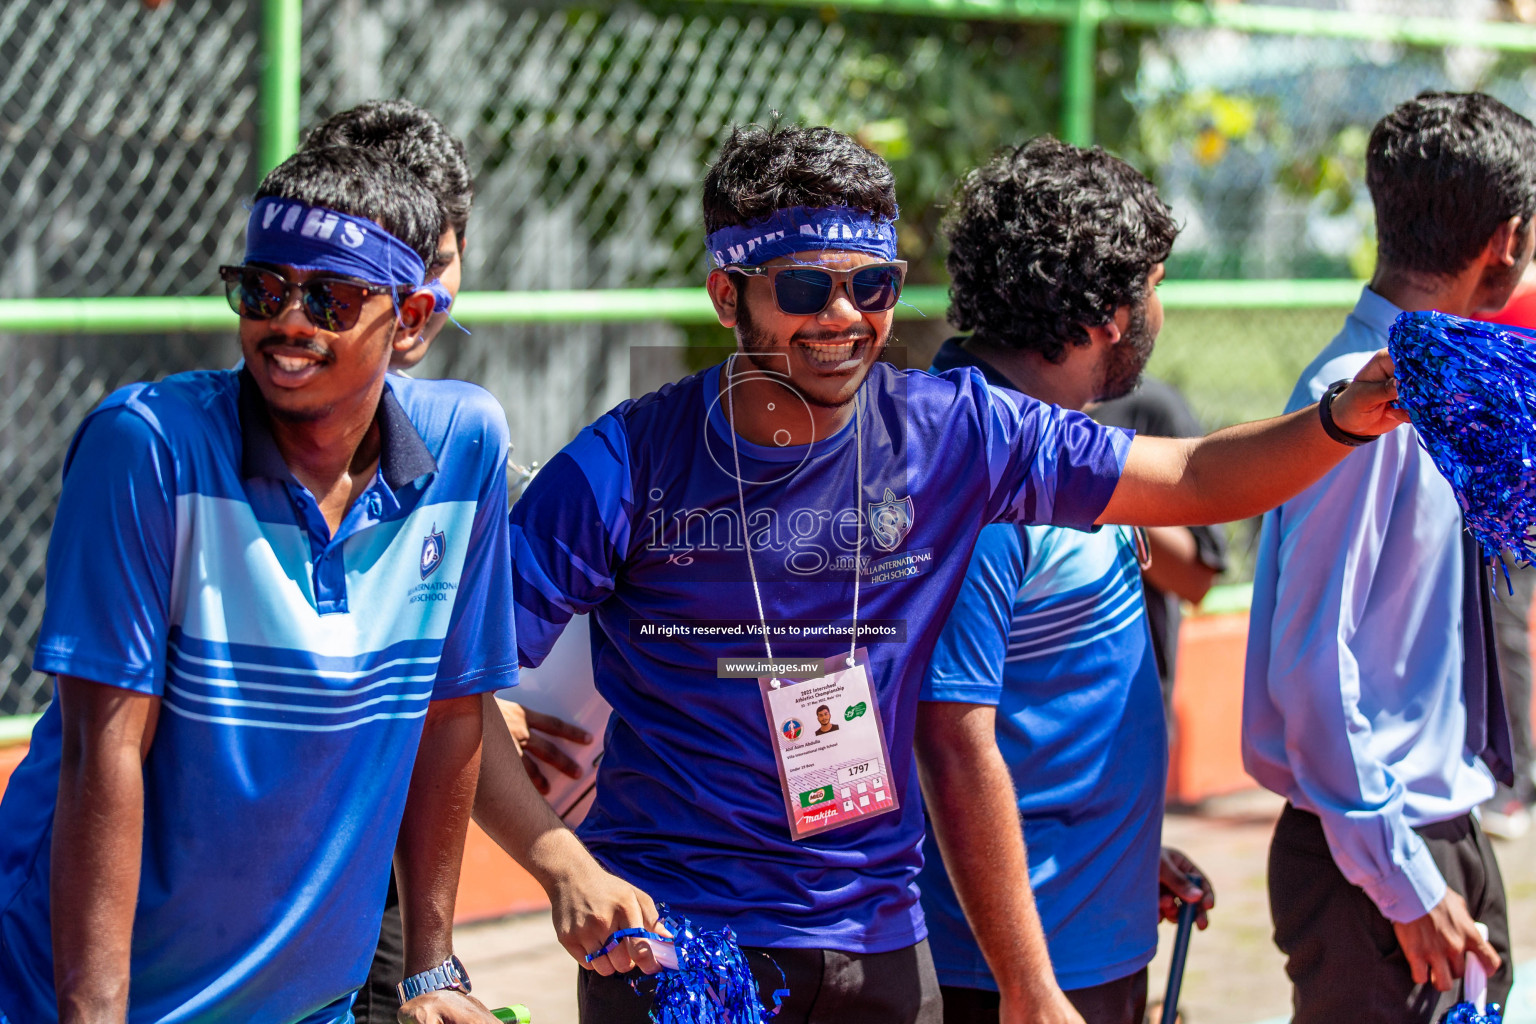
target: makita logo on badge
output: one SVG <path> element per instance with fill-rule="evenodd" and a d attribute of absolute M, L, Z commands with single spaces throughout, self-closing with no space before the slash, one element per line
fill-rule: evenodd
<path fill-rule="evenodd" d="M 270 229 L 281 216 L 277 226 L 280 231 L 292 233 L 296 228 L 301 236 L 330 241 L 339 224 L 342 229 L 339 241 L 351 248 L 360 248 L 366 240 L 366 229 L 350 221 L 342 222 L 336 214 L 323 209 L 307 207 L 296 203 L 285 206 L 280 203 L 271 203 L 262 210 L 262 229 Z"/>

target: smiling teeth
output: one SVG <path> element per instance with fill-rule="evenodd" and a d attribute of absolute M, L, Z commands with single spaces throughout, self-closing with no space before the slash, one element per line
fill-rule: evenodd
<path fill-rule="evenodd" d="M 812 343 L 806 342 L 806 347 L 819 361 L 830 362 L 841 362 L 851 358 L 855 347 L 855 343 L 825 344 Z"/>
<path fill-rule="evenodd" d="M 315 360 L 307 358 L 272 354 L 271 358 L 279 368 L 287 372 L 298 372 L 314 364 Z"/>

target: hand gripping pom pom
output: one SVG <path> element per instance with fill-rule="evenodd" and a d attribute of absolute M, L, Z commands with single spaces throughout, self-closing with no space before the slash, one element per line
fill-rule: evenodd
<path fill-rule="evenodd" d="M 776 1015 L 789 990 L 782 987 L 772 993 L 773 1009 L 763 1008 L 758 999 L 758 989 L 744 954 L 731 928 L 699 932 L 685 919 L 673 916 L 664 903 L 657 907 L 663 923 L 674 939 L 677 968 L 663 970 L 654 976 L 654 1002 L 650 1017 L 657 1024 L 763 1024 Z M 630 982 L 637 993 L 643 995 L 644 978 Z"/>
<path fill-rule="evenodd" d="M 1453 488 L 1471 532 L 1489 559 L 1505 548 L 1526 564 L 1536 561 L 1536 399 L 1536 338 L 1493 325 L 1430 311 L 1402 313 L 1390 329 L 1389 348 L 1397 373 L 1399 403 L 1408 413 L 1423 445 Z"/>

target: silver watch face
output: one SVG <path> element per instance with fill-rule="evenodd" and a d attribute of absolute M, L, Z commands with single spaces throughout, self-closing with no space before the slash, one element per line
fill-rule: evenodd
<path fill-rule="evenodd" d="M 445 967 L 450 965 L 455 973 L 458 983 L 457 987 L 462 991 L 468 994 L 471 990 L 471 984 L 469 976 L 461 960 L 455 954 L 450 957 L 449 961 L 445 962 Z"/>

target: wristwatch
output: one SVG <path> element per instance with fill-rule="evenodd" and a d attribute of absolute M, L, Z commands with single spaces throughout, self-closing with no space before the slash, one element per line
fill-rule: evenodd
<path fill-rule="evenodd" d="M 1331 406 L 1335 398 L 1347 388 L 1351 382 L 1347 378 L 1335 382 L 1323 393 L 1318 405 L 1319 414 L 1325 433 L 1335 442 L 1351 447 L 1361 447 L 1377 440 L 1376 436 L 1354 434 L 1339 427 L 1333 419 Z"/>
<path fill-rule="evenodd" d="M 397 985 L 397 992 L 401 1006 L 424 993 L 441 990 L 456 990 L 466 993 L 471 991 L 470 979 L 462 963 L 454 954 L 440 965 L 406 978 Z"/>

